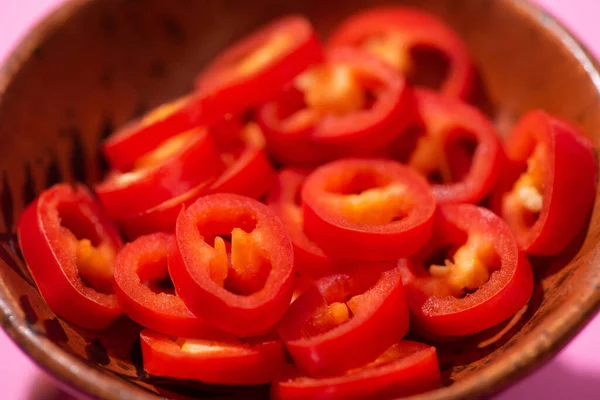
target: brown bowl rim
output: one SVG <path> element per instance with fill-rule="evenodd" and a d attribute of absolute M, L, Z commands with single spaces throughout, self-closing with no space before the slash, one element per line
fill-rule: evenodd
<path fill-rule="evenodd" d="M 439 390 L 412 397 L 422 399 L 451 399 L 480 397 L 497 393 L 516 381 L 526 376 L 549 360 L 573 338 L 587 324 L 600 308 L 600 265 L 593 272 L 593 279 L 580 296 L 564 304 L 558 310 L 566 317 L 553 319 L 544 333 L 533 338 L 521 352 L 514 352 L 502 363 L 493 364 L 485 370 L 485 374 L 471 377 Z M 11 302 L 10 293 L 4 281 L 0 279 L 0 301 L 1 325 L 12 341 L 40 367 L 52 376 L 66 389 L 72 392 L 109 400 L 132 398 L 160 399 L 164 398 L 120 379 L 87 363 L 78 357 L 66 352 L 46 337 L 36 335 L 23 321 L 15 316 L 18 312 Z M 56 8 L 34 25 L 11 51 L 0 68 L 0 106 L 11 81 L 23 65 L 31 59 L 39 45 L 73 15 L 96 0 L 68 0 Z M 600 65 L 590 51 L 561 23 L 539 5 L 519 0 L 504 0 L 530 17 L 564 44 L 581 65 L 600 94 Z M 109 384 L 105 385 L 97 384 L 104 381 Z"/>

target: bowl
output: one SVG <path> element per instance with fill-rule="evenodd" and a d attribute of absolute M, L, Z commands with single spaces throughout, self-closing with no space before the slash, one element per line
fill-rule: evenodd
<path fill-rule="evenodd" d="M 194 76 L 208 60 L 229 43 L 259 25 L 279 15 L 292 12 L 306 13 L 324 35 L 340 20 L 354 11 L 385 1 L 333 0 L 325 3 L 316 0 L 198 1 L 73 0 L 64 4 L 30 32 L 0 69 L 0 307 L 3 327 L 24 352 L 59 381 L 80 393 L 103 399 L 151 399 L 174 396 L 247 398 L 264 396 L 268 388 L 227 388 L 148 377 L 142 369 L 137 326 L 124 318 L 103 333 L 79 329 L 56 317 L 42 300 L 24 264 L 15 236 L 15 224 L 21 209 L 43 189 L 61 180 L 93 182 L 100 178 L 104 167 L 98 150 L 100 141 L 128 120 L 166 100 L 190 90 Z M 600 142 L 600 83 L 599 66 L 581 44 L 553 18 L 533 4 L 519 0 L 472 1 L 404 0 L 392 3 L 418 6 L 443 18 L 463 36 L 478 66 L 488 109 L 503 134 L 520 114 L 538 106 L 578 123 L 590 134 L 597 146 Z M 589 228 L 567 254 L 551 259 L 536 258 L 536 291 L 528 306 L 509 322 L 478 335 L 438 346 L 445 387 L 421 396 L 425 400 L 490 396 L 541 365 L 559 351 L 595 313 L 600 303 L 600 201 L 596 201 Z"/>

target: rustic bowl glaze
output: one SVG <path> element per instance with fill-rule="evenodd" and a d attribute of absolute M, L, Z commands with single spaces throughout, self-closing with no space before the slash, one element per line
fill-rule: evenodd
<path fill-rule="evenodd" d="M 223 0 L 193 1 L 76 0 L 67 3 L 38 25 L 15 51 L 0 71 L 0 303 L 3 328 L 33 360 L 64 384 L 81 393 L 104 399 L 152 399 L 176 394 L 195 397 L 262 397 L 268 389 L 233 389 L 195 384 L 187 385 L 146 375 L 142 369 L 137 326 L 124 319 L 104 333 L 78 329 L 57 318 L 41 299 L 24 264 L 15 238 L 15 224 L 21 209 L 45 187 L 64 179 L 93 182 L 99 178 L 103 166 L 97 144 L 118 126 L 139 113 L 191 88 L 192 78 L 205 62 L 231 41 L 272 18 L 284 13 L 299 12 L 309 15 L 322 33 L 326 33 L 343 17 L 360 8 L 385 1 L 334 0 L 326 3 L 312 0 L 264 1 Z M 578 122 L 591 136 L 597 146 L 600 142 L 600 77 L 597 63 L 559 23 L 535 6 L 520 0 L 471 1 L 405 0 L 388 3 L 417 5 L 446 19 L 465 39 L 480 71 L 492 112 L 500 131 L 504 133 L 518 115 L 536 106 Z M 600 201 L 596 202 L 589 230 L 583 233 L 573 251 L 556 259 L 536 259 L 537 290 L 528 307 L 507 324 L 463 341 L 438 347 L 446 387 L 421 397 L 428 399 L 479 397 L 490 395 L 531 371 L 556 353 L 592 317 L 600 303 Z"/>

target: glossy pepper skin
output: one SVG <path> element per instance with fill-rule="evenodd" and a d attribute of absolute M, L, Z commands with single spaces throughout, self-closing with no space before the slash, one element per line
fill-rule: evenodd
<path fill-rule="evenodd" d="M 437 17 L 409 7 L 388 6 L 375 8 L 355 14 L 343 22 L 333 33 L 328 42 L 328 46 L 332 47 L 341 46 L 352 46 L 380 57 L 401 73 L 410 77 L 419 72 L 414 69 L 411 51 L 417 48 L 432 49 L 441 53 L 448 62 L 448 70 L 439 88 L 440 93 L 447 96 L 465 99 L 472 93 L 475 71 L 466 46 L 456 32 Z"/>
<path fill-rule="evenodd" d="M 253 198 L 258 198 L 264 195 L 268 190 L 275 178 L 275 172 L 264 151 L 264 139 L 259 129 L 253 124 L 244 124 L 235 117 L 222 121 L 209 129 L 209 133 L 219 154 L 220 159 L 217 165 L 221 164 L 224 168 L 221 173 L 210 179 L 205 180 L 184 193 L 168 199 L 159 204 L 120 220 L 119 224 L 130 238 L 155 232 L 173 232 L 178 214 L 183 206 L 187 207 L 199 198 L 207 194 L 222 193 L 231 193 Z M 201 166 L 201 162 L 194 160 L 195 164 Z"/>
<path fill-rule="evenodd" d="M 408 331 L 409 317 L 400 272 L 394 263 L 360 263 L 350 267 L 346 264 L 347 272 L 330 275 L 320 279 L 302 293 L 291 305 L 278 326 L 280 336 L 296 365 L 313 376 L 328 376 L 338 374 L 350 369 L 359 367 L 374 360 L 387 348 L 401 339 Z"/>
<path fill-rule="evenodd" d="M 168 143 L 164 143 L 143 158 L 136 161 L 138 165 L 132 170 L 124 173 L 114 172 L 94 187 L 100 200 L 110 216 L 117 220 L 126 219 L 189 191 L 208 180 L 213 179 L 225 169 L 217 149 L 207 129 L 198 128 L 181 134 Z"/>
<path fill-rule="evenodd" d="M 169 271 L 177 292 L 184 302 L 193 313 L 218 328 L 241 337 L 265 333 L 276 323 L 288 307 L 294 288 L 293 247 L 280 221 L 267 206 L 253 199 L 233 194 L 214 194 L 199 199 L 179 215 L 176 226 L 177 249 L 169 260 Z"/>
<path fill-rule="evenodd" d="M 105 140 L 103 144 L 103 151 L 111 167 L 118 171 L 125 172 L 133 168 L 137 160 L 153 150 L 169 139 L 179 134 L 202 126 L 211 125 L 220 119 L 222 115 L 209 115 L 204 111 L 202 103 L 206 100 L 201 96 L 194 93 L 186 96 L 172 100 L 147 113 L 140 118 L 132 121 L 125 125 Z"/>
<path fill-rule="evenodd" d="M 332 377 L 316 378 L 305 376 L 297 371 L 287 378 L 274 383 L 272 387 L 272 398 L 283 400 L 298 400 L 314 398 L 333 400 L 355 400 L 371 398 L 376 394 L 376 398 L 397 398 L 427 392 L 441 387 L 441 379 L 437 355 L 435 348 L 421 343 L 403 340 L 391 346 L 374 361 L 356 369 Z"/>
<path fill-rule="evenodd" d="M 296 169 L 284 169 L 279 172 L 274 185 L 269 193 L 266 203 L 281 220 L 294 247 L 295 268 L 302 276 L 317 278 L 331 272 L 335 266 L 321 248 L 308 238 L 304 232 L 302 209 L 300 194 L 303 183 L 310 172 Z"/>
<path fill-rule="evenodd" d="M 299 74 L 312 64 L 320 62 L 323 58 L 323 49 L 309 20 L 301 16 L 290 15 L 278 19 L 264 26 L 227 48 L 212 61 L 196 79 L 196 88 L 198 92 L 211 98 L 211 102 L 206 106 L 210 113 L 224 115 L 228 113 L 236 114 L 261 103 L 272 97 Z"/>
<path fill-rule="evenodd" d="M 597 181 L 596 164 L 592 141 L 577 127 L 568 122 L 537 109 L 523 116 L 510 133 L 505 143 L 506 154 L 509 160 L 509 164 L 503 174 L 503 178 L 494 191 L 492 198 L 492 209 L 506 221 L 511 228 L 521 249 L 528 253 L 538 255 L 553 255 L 563 250 L 587 224 L 594 203 Z"/>
<path fill-rule="evenodd" d="M 165 201 L 155 206 L 131 216 L 120 219 L 119 224 L 130 240 L 140 236 L 160 232 L 173 233 L 178 215 L 183 207 L 187 207 L 199 198 L 209 193 L 210 187 L 214 180 L 207 180 L 188 191 L 182 194 Z"/>
<path fill-rule="evenodd" d="M 408 130 L 393 146 L 392 156 L 424 175 L 430 181 L 437 203 L 478 203 L 488 195 L 497 182 L 506 161 L 499 137 L 491 121 L 482 113 L 474 107 L 460 101 L 429 90 L 420 89 L 415 92 L 416 99 L 417 117 Z"/>
<path fill-rule="evenodd" d="M 453 337 L 469 335 L 488 329 L 511 317 L 529 301 L 533 290 L 533 275 L 526 254 L 519 250 L 515 239 L 505 222 L 489 210 L 469 204 L 439 206 L 433 238 L 423 251 L 412 257 L 400 260 L 399 264 L 414 327 L 418 332 L 429 337 Z"/>
<path fill-rule="evenodd" d="M 46 190 L 31 204 L 23 212 L 19 220 L 18 231 L 19 243 L 24 257 L 42 296 L 48 305 L 57 315 L 74 324 L 89 329 L 103 329 L 110 325 L 121 313 L 114 291 L 114 279 L 112 273 L 112 259 L 123 244 L 114 225 L 105 215 L 88 190 L 81 185 L 58 184 Z"/>
<path fill-rule="evenodd" d="M 243 342 L 232 338 L 196 340 L 178 339 L 149 330 L 145 330 L 140 333 L 144 370 L 152 375 L 180 379 L 194 380 L 209 384 L 228 385 L 254 385 L 267 383 L 278 378 L 285 362 L 282 344 L 279 340 L 267 338 L 262 339 L 256 338 Z"/>
<path fill-rule="evenodd" d="M 293 83 L 272 100 L 264 104 L 257 112 L 257 122 L 264 132 L 269 153 L 273 158 L 282 163 L 299 166 L 311 166 L 340 157 L 373 155 L 383 150 L 398 137 L 413 117 L 414 111 L 414 100 L 413 95 L 404 78 L 376 57 L 350 48 L 337 48 L 329 51 L 324 63 L 309 69 L 295 79 Z"/>
<path fill-rule="evenodd" d="M 302 191 L 304 230 L 309 238 L 319 245 L 326 254 L 336 258 L 370 260 L 375 261 L 394 260 L 418 252 L 427 242 L 431 235 L 436 204 L 431 188 L 423 178 L 409 168 L 391 160 L 379 159 L 342 159 L 321 166 L 311 173 L 306 180 Z"/>
<path fill-rule="evenodd" d="M 209 193 L 231 193 L 257 199 L 267 193 L 275 179 L 275 171 L 265 152 L 265 141 L 263 133 L 259 126 L 253 122 L 244 123 L 238 117 L 226 124 L 222 124 L 218 129 L 213 129 L 212 134 L 226 166 L 225 170 L 210 187 Z"/>
<path fill-rule="evenodd" d="M 169 280 L 167 260 L 169 251 L 174 251 L 175 240 L 173 235 L 164 233 L 157 233 L 149 235 L 142 236 L 124 246 L 117 256 L 114 269 L 117 298 L 124 313 L 140 325 L 171 336 L 190 338 L 205 338 L 217 336 L 221 333 L 190 312 L 172 288 L 161 288 L 161 283 Z"/>

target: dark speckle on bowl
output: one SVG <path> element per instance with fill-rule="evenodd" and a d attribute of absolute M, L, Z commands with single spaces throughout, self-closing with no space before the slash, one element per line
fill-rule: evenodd
<path fill-rule="evenodd" d="M 12 232 L 13 224 L 13 197 L 12 190 L 9 184 L 8 179 L 7 173 L 5 170 L 2 175 L 2 185 L 0 197 L 0 208 L 2 212 L 2 217 L 4 225 L 6 232 Z"/>
<path fill-rule="evenodd" d="M 100 365 L 107 365 L 111 362 L 105 347 L 102 343 L 99 338 L 95 337 L 90 343 L 86 345 L 85 351 L 87 356 L 89 360 L 94 362 Z"/>
<path fill-rule="evenodd" d="M 14 242 L 14 238 L 10 238 L 4 243 L 0 243 L 0 260 L 4 262 L 6 266 L 14 272 L 22 279 L 29 284 L 33 286 L 33 281 L 29 275 L 19 264 L 19 262 L 17 262 L 18 256 L 17 254 L 13 252 L 8 250 L 6 246 L 11 247 L 11 242 L 15 243 Z"/>
<path fill-rule="evenodd" d="M 185 34 L 183 29 L 181 25 L 177 19 L 171 16 L 167 15 L 163 17 L 163 25 L 164 31 L 169 39 L 175 44 L 180 45 L 184 43 L 185 39 Z"/>
<path fill-rule="evenodd" d="M 100 23 L 102 30 L 102 31 L 105 35 L 110 37 L 111 36 L 115 35 L 118 25 L 116 20 L 114 16 L 109 14 L 102 14 L 101 18 L 100 19 Z"/>
<path fill-rule="evenodd" d="M 87 182 L 87 163 L 86 165 L 87 156 L 85 148 L 82 141 L 82 136 L 80 132 L 75 128 L 72 130 L 73 134 L 71 138 L 72 142 L 71 155 L 71 163 L 70 163 L 73 175 L 76 180 L 82 182 Z"/>
<path fill-rule="evenodd" d="M 68 341 L 68 337 L 66 333 L 58 319 L 55 317 L 44 320 L 43 324 L 45 333 L 49 340 L 58 343 L 65 343 Z"/>
<path fill-rule="evenodd" d="M 40 46 L 39 46 L 34 49 L 32 54 L 35 59 L 40 60 L 44 58 L 45 52 L 44 54 L 44 49 Z"/>
<path fill-rule="evenodd" d="M 55 154 L 51 154 L 50 162 L 47 166 L 46 175 L 46 179 L 45 184 L 47 188 L 59 182 L 63 181 L 63 176 Z"/>
<path fill-rule="evenodd" d="M 23 199 L 26 204 L 31 203 L 35 198 L 37 196 L 34 179 L 32 175 L 31 165 L 28 162 L 25 167 L 25 181 L 23 185 Z"/>
<path fill-rule="evenodd" d="M 35 311 L 32 306 L 28 296 L 27 295 L 23 295 L 19 297 L 19 303 L 25 315 L 25 319 L 26 321 L 29 325 L 33 325 L 38 321 L 38 317 Z"/>
<path fill-rule="evenodd" d="M 144 380 L 147 375 L 143 367 L 143 359 L 142 355 L 141 342 L 139 338 L 132 344 L 129 353 L 130 359 L 134 367 L 135 367 L 136 373 L 139 379 Z"/>
<path fill-rule="evenodd" d="M 166 70 L 166 64 L 161 60 L 154 60 L 150 65 L 149 72 L 151 77 L 158 79 L 162 78 L 165 76 Z"/>
<path fill-rule="evenodd" d="M 109 117 L 105 117 L 101 126 L 99 136 L 97 147 L 98 151 L 98 157 L 97 155 L 100 171 L 104 172 L 108 171 L 109 167 L 108 163 L 101 149 L 102 141 L 112 134 L 114 131 L 114 125 L 112 121 Z"/>

